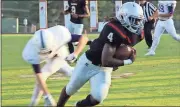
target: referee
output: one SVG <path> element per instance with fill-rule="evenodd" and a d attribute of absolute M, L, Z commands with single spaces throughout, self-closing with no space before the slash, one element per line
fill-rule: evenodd
<path fill-rule="evenodd" d="M 146 43 L 148 47 L 148 49 L 151 47 L 152 43 L 152 31 L 154 28 L 155 23 L 157 16 L 158 12 L 156 7 L 151 3 L 146 1 L 147 0 L 139 0 L 139 2 L 143 10 L 145 19 L 144 29 L 145 39 Z"/>

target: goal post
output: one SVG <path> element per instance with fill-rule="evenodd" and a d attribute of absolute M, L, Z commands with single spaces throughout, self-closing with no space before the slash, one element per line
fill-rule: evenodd
<path fill-rule="evenodd" d="M 98 5 L 96 0 L 92 0 L 94 1 L 90 1 L 90 29 L 91 31 L 94 30 L 98 29 L 98 10 L 97 5 Z"/>
<path fill-rule="evenodd" d="M 47 0 L 39 0 L 39 25 L 40 29 L 44 29 L 48 28 L 48 24 L 47 15 Z"/>
<path fill-rule="evenodd" d="M 98 29 L 98 23 L 99 25 L 98 18 L 98 13 L 97 0 L 89 0 L 90 12 L 91 16 L 90 14 L 90 28 L 91 30 L 95 30 Z M 40 29 L 44 29 L 48 28 L 47 10 L 47 0 L 39 0 L 39 25 Z M 117 15 L 120 10 L 121 5 L 122 7 L 122 0 L 115 0 L 115 13 L 117 17 Z M 70 20 L 70 15 L 64 15 L 64 20 L 65 26 L 67 26 Z M 68 1 L 66 0 L 64 0 L 64 9 L 65 11 L 68 7 Z"/>
<path fill-rule="evenodd" d="M 68 15 L 64 15 L 64 23 L 67 28 L 68 26 L 68 25 L 70 22 L 70 14 L 66 14 Z M 64 2 L 64 11 L 68 9 L 69 8 L 68 1 L 66 0 L 64 0 L 63 4 Z"/>
<path fill-rule="evenodd" d="M 119 12 L 122 5 L 122 0 L 116 0 L 115 3 L 115 12 L 116 16 L 117 16 Z"/>

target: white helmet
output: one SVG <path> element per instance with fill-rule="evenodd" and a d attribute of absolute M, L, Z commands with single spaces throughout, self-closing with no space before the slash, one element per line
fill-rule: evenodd
<path fill-rule="evenodd" d="M 34 38 L 33 36 L 32 42 L 39 51 L 41 54 L 51 53 L 53 50 L 51 50 L 55 47 L 54 46 L 55 39 L 52 33 L 45 29 L 41 30 L 40 30 L 36 32 Z"/>
<path fill-rule="evenodd" d="M 117 18 L 123 26 L 129 30 L 131 32 L 136 34 L 140 34 L 140 30 L 143 29 L 144 25 L 144 17 L 142 7 L 138 4 L 134 2 L 126 2 L 128 3 L 124 3 L 121 8 L 118 14 Z"/>

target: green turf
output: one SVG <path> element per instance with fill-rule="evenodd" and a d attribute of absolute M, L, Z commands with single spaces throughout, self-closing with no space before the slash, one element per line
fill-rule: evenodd
<path fill-rule="evenodd" d="M 156 56 L 152 57 L 145 57 L 144 55 L 147 51 L 146 46 L 144 41 L 136 46 L 137 54 L 137 58 L 134 64 L 126 66 L 120 68 L 115 72 L 113 72 L 113 76 L 117 76 L 123 73 L 134 73 L 136 74 L 127 78 L 120 78 L 112 79 L 112 85 L 109 94 L 107 98 L 100 106 L 104 105 L 109 106 L 145 106 L 180 106 L 180 43 L 174 40 L 168 35 L 164 35 L 161 39 L 160 45 L 158 47 L 156 52 Z M 34 84 L 34 78 L 33 73 L 30 67 L 27 63 L 22 60 L 21 54 L 25 44 L 31 36 L 29 35 L 3 35 L 2 38 L 2 94 L 2 106 L 14 106 L 12 105 L 21 106 L 26 106 L 29 104 Z M 47 80 L 50 91 L 56 100 L 58 99 L 60 91 L 64 85 L 68 83 L 69 78 L 62 78 L 52 79 L 60 74 L 56 74 Z M 85 86 L 68 101 L 67 105 L 72 106 L 76 101 L 81 99 L 85 97 L 89 92 L 90 88 L 88 82 Z M 98 35 L 90 35 L 90 38 L 94 38 Z M 43 105 L 43 100 L 41 100 L 40 105 Z"/>

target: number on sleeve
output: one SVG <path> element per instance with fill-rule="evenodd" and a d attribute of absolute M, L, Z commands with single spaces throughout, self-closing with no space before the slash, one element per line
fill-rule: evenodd
<path fill-rule="evenodd" d="M 75 6 L 72 6 L 71 10 L 74 15 L 76 13 L 76 9 Z"/>
<path fill-rule="evenodd" d="M 107 37 L 111 43 L 112 41 L 113 43 L 113 33 L 112 32 L 110 33 L 109 34 Z"/>

